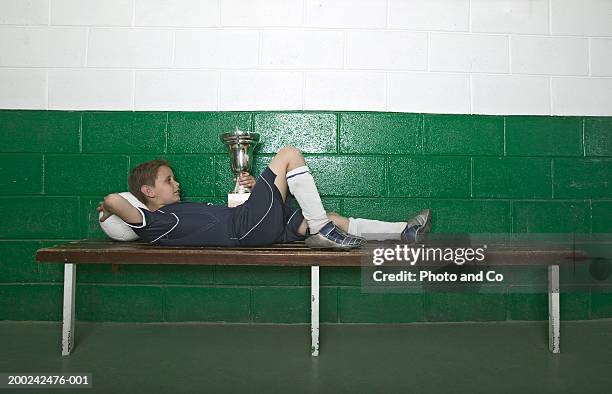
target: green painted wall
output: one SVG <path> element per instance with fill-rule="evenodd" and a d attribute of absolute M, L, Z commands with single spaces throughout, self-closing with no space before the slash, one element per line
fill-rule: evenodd
<path fill-rule="evenodd" d="M 424 207 L 434 210 L 433 232 L 511 233 L 546 232 L 612 233 L 612 117 L 490 116 L 320 112 L 239 112 L 217 113 L 149 112 L 69 112 L 0 110 L 0 254 L 0 320 L 61 320 L 62 265 L 37 265 L 34 260 L 35 249 L 67 240 L 102 237 L 94 208 L 106 193 L 126 190 L 129 167 L 158 156 L 170 159 L 186 199 L 222 203 L 231 185 L 227 156 L 216 134 L 239 127 L 262 133 L 264 142 L 259 149 L 254 171 L 259 173 L 279 148 L 290 143 L 304 150 L 328 209 L 347 215 L 402 221 Z M 141 321 L 309 322 L 309 270 L 305 268 L 259 267 L 124 266 L 115 274 L 109 265 L 78 267 L 77 318 L 83 321 Z M 545 319 L 547 312 L 547 295 L 527 288 L 543 281 L 545 272 L 534 268 L 500 286 L 478 286 L 465 293 L 417 292 L 406 294 L 362 294 L 359 268 L 322 268 L 321 321 L 326 322 L 387 322 Z M 595 280 L 585 266 L 565 268 L 562 278 L 590 283 L 590 289 L 562 294 L 562 319 L 612 318 L 612 279 Z"/>

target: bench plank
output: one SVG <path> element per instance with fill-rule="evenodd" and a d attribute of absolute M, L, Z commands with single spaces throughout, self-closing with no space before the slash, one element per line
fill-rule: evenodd
<path fill-rule="evenodd" d="M 129 264 L 186 264 L 209 265 L 266 265 L 299 266 L 360 266 L 364 262 L 370 261 L 369 249 L 347 251 L 315 250 L 307 248 L 303 242 L 297 242 L 259 247 L 168 247 L 156 246 L 143 242 L 119 242 L 100 240 L 80 240 L 40 249 L 36 252 L 36 260 L 41 263 L 77 263 L 82 264 L 95 263 Z M 488 244 L 484 261 L 476 264 L 481 265 L 551 265 L 581 262 L 587 259 L 586 252 L 561 246 L 533 247 L 522 245 L 500 244 Z M 440 266 L 449 265 L 449 261 L 418 261 L 417 266 Z M 426 244 L 425 247 L 448 247 L 449 245 Z M 384 265 L 395 265 L 391 262 Z M 398 265 L 406 265 L 403 261 Z"/>

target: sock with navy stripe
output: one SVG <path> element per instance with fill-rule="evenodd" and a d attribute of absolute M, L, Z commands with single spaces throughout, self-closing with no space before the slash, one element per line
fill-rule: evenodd
<path fill-rule="evenodd" d="M 308 166 L 302 166 L 289 171 L 286 175 L 289 191 L 297 200 L 302 210 L 302 213 L 307 222 L 311 234 L 318 233 L 320 229 L 329 221 L 313 178 L 309 171 Z"/>

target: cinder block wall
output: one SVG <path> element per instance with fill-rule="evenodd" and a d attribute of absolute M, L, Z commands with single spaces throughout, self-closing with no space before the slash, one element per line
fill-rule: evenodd
<path fill-rule="evenodd" d="M 0 169 L 0 211 L 4 214 L 0 234 L 0 320 L 60 320 L 62 265 L 35 265 L 33 258 L 36 248 L 74 239 L 103 237 L 98 225 L 95 207 L 106 193 L 127 190 L 128 168 L 153 157 L 169 158 L 187 199 L 222 203 L 232 184 L 227 155 L 217 133 L 238 127 L 262 133 L 263 142 L 257 151 L 255 172 L 260 172 L 277 149 L 288 144 L 302 148 L 319 184 L 327 208 L 346 215 L 402 221 L 426 206 L 434 211 L 433 232 L 506 233 L 612 233 L 612 117 L 499 116 L 353 112 L 85 112 L 0 110 Z M 139 266 L 124 266 L 115 274 L 109 265 L 78 267 L 78 319 L 98 321 L 219 321 L 242 322 L 307 322 L 309 318 L 309 270 L 304 268 Z M 323 268 L 322 273 L 322 322 L 386 322 L 545 319 L 547 308 L 546 294 L 528 288 L 545 282 L 545 272 L 536 268 L 509 275 L 503 284 L 476 286 L 461 294 L 427 291 L 405 294 L 362 294 L 359 268 Z M 563 319 L 612 317 L 612 279 L 595 280 L 585 265 L 564 269 L 563 283 L 581 282 L 590 286 L 562 295 Z"/>
<path fill-rule="evenodd" d="M 33 263 L 36 248 L 72 239 L 101 237 L 93 208 L 107 192 L 125 190 L 128 167 L 159 155 L 171 159 L 188 199 L 221 203 L 230 186 L 227 160 L 216 134 L 239 127 L 263 133 L 264 142 L 257 154 L 256 171 L 261 170 L 277 148 L 289 143 L 303 148 L 315 173 L 327 208 L 348 215 L 400 220 L 427 206 L 434 210 L 434 232 L 611 232 L 612 87 L 612 2 L 607 0 L 265 0 L 0 0 L 0 213 L 0 320 L 59 320 L 61 309 L 61 267 Z M 299 268 L 197 267 L 123 267 L 117 274 L 103 266 L 79 268 L 78 319 L 105 321 L 178 321 L 307 322 L 309 273 Z M 546 315 L 546 296 L 524 288 L 514 279 L 497 288 L 478 287 L 467 293 L 361 294 L 358 269 L 322 269 L 322 320 L 324 322 L 378 322 L 543 319 Z M 563 273 L 563 280 L 581 280 L 594 285 L 587 291 L 562 295 L 563 319 L 612 317 L 611 279 L 597 282 L 583 266 Z M 526 284 L 543 281 L 542 271 L 525 272 Z"/>

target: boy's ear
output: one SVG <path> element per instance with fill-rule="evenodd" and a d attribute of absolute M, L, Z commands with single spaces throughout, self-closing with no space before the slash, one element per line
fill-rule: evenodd
<path fill-rule="evenodd" d="M 152 187 L 148 185 L 142 185 L 140 191 L 146 196 L 150 198 L 153 198 L 154 196 L 154 192 Z"/>

